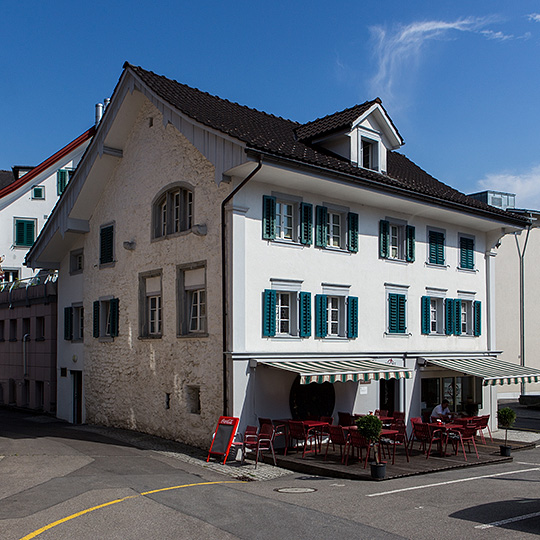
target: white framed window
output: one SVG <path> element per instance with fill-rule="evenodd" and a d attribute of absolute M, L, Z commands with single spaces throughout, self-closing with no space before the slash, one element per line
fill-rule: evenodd
<path fill-rule="evenodd" d="M 171 235 L 190 230 L 193 225 L 193 192 L 190 188 L 181 186 L 174 186 L 161 193 L 153 203 L 153 238 L 162 238 Z"/>
<path fill-rule="evenodd" d="M 20 272 L 19 274 L 19 269 L 14 269 L 4 268 L 0 270 L 0 283 L 7 283 L 17 281 L 19 278 Z"/>
<path fill-rule="evenodd" d="M 207 331 L 207 303 L 206 280 L 206 263 L 204 262 L 178 266 L 178 336 L 188 336 L 206 335 Z"/>
<path fill-rule="evenodd" d="M 461 308 L 460 319 L 461 335 L 473 335 L 472 314 L 472 301 L 470 300 L 461 299 Z"/>
<path fill-rule="evenodd" d="M 386 334 L 391 335 L 408 335 L 408 313 L 407 306 L 408 286 L 389 283 L 385 283 L 386 301 Z"/>
<path fill-rule="evenodd" d="M 292 308 L 293 300 L 290 292 L 276 292 L 276 331 L 277 335 L 292 335 L 293 331 L 292 318 Z"/>
<path fill-rule="evenodd" d="M 36 236 L 37 220 L 33 218 L 14 218 L 14 246 L 27 248 L 32 246 Z"/>
<path fill-rule="evenodd" d="M 43 186 L 36 186 L 32 188 L 32 194 L 31 196 L 32 200 L 45 200 L 45 187 Z"/>
<path fill-rule="evenodd" d="M 297 239 L 297 228 L 296 221 L 297 211 L 296 204 L 290 201 L 285 201 L 277 199 L 276 202 L 276 238 L 281 240 L 296 241 Z"/>
<path fill-rule="evenodd" d="M 343 214 L 332 210 L 328 208 L 327 219 L 328 228 L 327 239 L 327 244 L 329 247 L 342 248 L 343 246 Z"/>
<path fill-rule="evenodd" d="M 162 336 L 162 279 L 161 270 L 153 270 L 155 271 L 145 272 L 139 276 L 140 298 L 139 296 L 140 336 L 144 338 L 158 338 Z"/>
<path fill-rule="evenodd" d="M 107 296 L 93 302 L 93 337 L 105 340 L 109 340 L 119 335 L 119 299 L 111 296 Z"/>
<path fill-rule="evenodd" d="M 394 259 L 404 259 L 404 226 L 392 223 L 390 225 L 390 235 L 389 233 L 390 243 L 389 258 Z"/>
<path fill-rule="evenodd" d="M 334 337 L 345 336 L 345 296 L 327 296 L 327 336 Z"/>
<path fill-rule="evenodd" d="M 446 289 L 442 289 L 426 287 L 426 295 L 421 298 L 421 330 L 422 334 L 441 335 L 445 335 L 445 305 Z"/>
<path fill-rule="evenodd" d="M 82 273 L 84 268 L 84 253 L 82 248 L 80 249 L 74 250 L 70 252 L 70 274 L 72 275 Z"/>
<path fill-rule="evenodd" d="M 358 156 L 358 166 L 362 168 L 379 172 L 381 171 L 381 149 L 383 146 L 380 133 L 365 126 L 358 126 L 357 139 L 358 137 L 358 148 L 357 152 Z"/>
<path fill-rule="evenodd" d="M 379 221 L 379 256 L 384 259 L 410 262 L 414 262 L 415 258 L 415 227 L 406 223 L 405 221 L 388 218 Z"/>

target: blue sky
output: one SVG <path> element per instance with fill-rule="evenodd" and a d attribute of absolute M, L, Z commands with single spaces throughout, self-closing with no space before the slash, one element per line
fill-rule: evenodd
<path fill-rule="evenodd" d="M 94 118 L 94 104 L 111 95 L 126 61 L 219 96 L 303 123 L 379 96 L 404 139 L 402 152 L 439 180 L 468 193 L 489 188 L 518 193 L 517 206 L 540 209 L 540 1 L 426 1 L 380 0 L 376 2 L 344 1 L 200 1 L 104 1 L 80 2 L 53 0 L 3 1 L 0 22 L 0 92 L 2 124 L 0 130 L 0 170 L 16 165 L 36 165 L 91 126 Z"/>

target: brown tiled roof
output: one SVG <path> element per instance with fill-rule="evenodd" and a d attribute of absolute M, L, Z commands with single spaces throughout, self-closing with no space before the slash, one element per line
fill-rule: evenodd
<path fill-rule="evenodd" d="M 13 171 L 0 170 L 0 190 L 14 182 L 16 179 L 13 173 Z"/>
<path fill-rule="evenodd" d="M 380 100 L 371 101 L 305 124 L 301 124 L 229 101 L 191 87 L 126 62 L 123 67 L 130 70 L 146 85 L 162 99 L 181 112 L 204 125 L 231 136 L 245 143 L 248 148 L 305 165 L 326 169 L 329 173 L 346 174 L 349 180 L 388 191 L 406 191 L 411 197 L 467 210 L 522 225 L 526 222 L 520 218 L 476 200 L 438 181 L 400 153 L 388 151 L 388 170 L 386 175 L 358 167 L 341 157 L 309 143 L 309 138 L 343 128 Z"/>

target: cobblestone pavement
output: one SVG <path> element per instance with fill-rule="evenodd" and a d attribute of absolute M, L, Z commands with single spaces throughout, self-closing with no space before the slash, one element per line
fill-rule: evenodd
<path fill-rule="evenodd" d="M 160 438 L 146 434 L 128 430 L 90 425 L 78 425 L 69 427 L 73 429 L 82 430 L 99 434 L 134 446 L 141 449 L 154 451 L 166 456 L 211 470 L 234 478 L 246 481 L 261 481 L 274 479 L 294 474 L 292 471 L 259 462 L 256 468 L 253 460 L 247 459 L 243 465 L 240 460 L 241 453 L 235 458 L 235 450 L 232 448 L 225 466 L 212 457 L 208 463 L 206 460 L 208 455 L 207 451 L 178 442 Z"/>

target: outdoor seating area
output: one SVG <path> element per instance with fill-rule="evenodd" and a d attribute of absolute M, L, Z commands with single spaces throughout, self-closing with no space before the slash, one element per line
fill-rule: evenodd
<path fill-rule="evenodd" d="M 362 416 L 344 412 L 338 414 L 338 423 L 334 424 L 334 417 L 304 420 L 282 419 L 278 420 L 260 419 L 260 431 L 251 426 L 245 431 L 246 448 L 255 450 L 255 463 L 260 460 L 300 472 L 345 478 L 370 479 L 369 463 L 374 460 L 376 451 L 380 461 L 386 462 L 386 479 L 432 472 L 447 469 L 507 461 L 513 458 L 500 456 L 499 446 L 503 441 L 496 440 L 487 426 L 488 417 L 455 418 L 447 423 L 437 422 L 424 422 L 419 418 L 412 418 L 407 426 L 402 412 L 391 414 L 386 411 L 377 410 L 375 415 L 380 419 L 383 425 L 379 441 L 375 442 L 364 437 L 357 429 L 356 420 Z M 278 448 L 275 448 L 275 441 L 279 437 Z M 265 443 L 261 446 L 261 436 Z"/>

